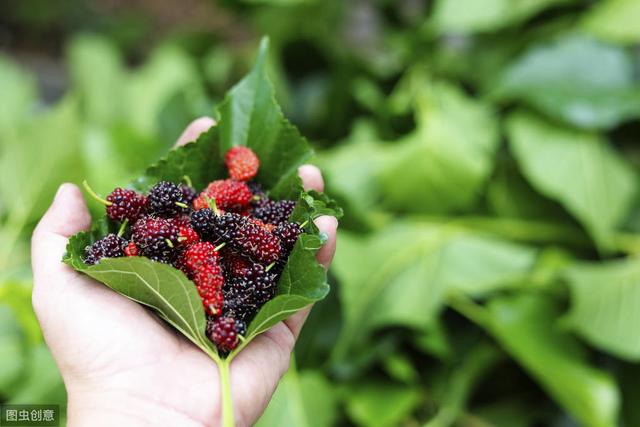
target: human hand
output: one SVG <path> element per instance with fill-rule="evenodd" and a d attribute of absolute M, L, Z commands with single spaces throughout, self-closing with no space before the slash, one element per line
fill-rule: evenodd
<path fill-rule="evenodd" d="M 46 341 L 61 372 L 68 394 L 68 426 L 110 426 L 115 425 L 138 426 L 211 426 L 219 424 L 221 417 L 219 374 L 215 363 L 205 354 L 141 305 L 118 294 L 107 287 L 75 271 L 61 262 L 69 236 L 90 228 L 91 218 L 80 190 L 73 184 L 63 184 L 59 189 L 51 206 L 38 225 L 32 237 L 32 264 L 34 276 L 33 305 Z M 238 426 L 252 425 L 265 409 L 280 379 L 288 368 L 291 351 L 310 308 L 306 308 L 255 338 L 231 363 L 231 384 L 235 418 Z M 334 217 L 323 216 L 314 220 L 320 231 L 327 234 L 328 240 L 318 253 L 318 261 L 328 268 L 335 251 L 337 221 Z M 305 189 L 323 190 L 323 181 L 319 169 L 305 164 L 299 170 Z M 191 123 L 176 144 L 184 145 L 215 124 L 210 118 L 201 118 Z"/>

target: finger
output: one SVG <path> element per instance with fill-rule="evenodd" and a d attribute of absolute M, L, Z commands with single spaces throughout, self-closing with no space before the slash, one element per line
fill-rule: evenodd
<path fill-rule="evenodd" d="M 71 270 L 65 267 L 61 262 L 68 239 L 71 235 L 89 228 L 91 223 L 91 218 L 81 192 L 77 186 L 67 183 L 60 186 L 52 204 L 37 226 L 32 237 L 32 264 L 35 280 L 34 287 L 40 284 L 39 278 L 49 276 L 56 273 L 69 274 Z"/>
<path fill-rule="evenodd" d="M 338 223 L 337 219 L 332 216 L 328 216 L 324 215 L 317 218 L 314 221 L 320 232 L 326 236 L 326 242 L 318 251 L 316 256 L 319 263 L 323 265 L 327 269 L 328 269 L 336 250 L 336 238 Z"/>
<path fill-rule="evenodd" d="M 306 164 L 298 168 L 298 173 L 301 178 L 303 183 L 303 187 L 306 191 L 310 190 L 314 190 L 318 192 L 324 192 L 324 181 L 321 173 L 319 169 L 315 166 Z"/>
<path fill-rule="evenodd" d="M 271 398 L 280 379 L 289 367 L 291 353 L 296 337 L 284 322 L 279 322 L 270 329 L 256 337 L 244 350 L 240 352 L 231 365 L 231 379 L 237 418 L 243 422 L 239 425 L 252 425 L 259 417 Z"/>
<path fill-rule="evenodd" d="M 213 119 L 207 116 L 196 119 L 189 124 L 180 136 L 176 142 L 175 147 L 178 147 L 194 141 L 203 133 L 207 131 L 216 124 L 216 121 Z"/>

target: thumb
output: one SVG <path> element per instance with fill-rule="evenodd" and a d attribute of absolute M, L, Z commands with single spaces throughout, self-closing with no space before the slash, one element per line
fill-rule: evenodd
<path fill-rule="evenodd" d="M 77 186 L 67 183 L 61 185 L 56 194 L 53 203 L 37 225 L 32 237 L 32 265 L 34 276 L 34 297 L 41 291 L 46 278 L 59 274 L 70 278 L 74 275 L 73 271 L 61 262 L 69 237 L 78 232 L 88 229 L 91 223 L 91 218 L 81 192 Z M 65 281 L 49 281 L 55 283 Z"/>

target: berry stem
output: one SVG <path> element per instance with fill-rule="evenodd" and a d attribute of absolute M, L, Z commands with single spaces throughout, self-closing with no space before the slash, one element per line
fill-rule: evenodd
<path fill-rule="evenodd" d="M 121 236 L 124 235 L 125 230 L 129 220 L 127 219 L 129 218 L 125 218 L 125 219 L 121 224 L 117 233 L 118 238 L 119 237 L 123 237 Z"/>
<path fill-rule="evenodd" d="M 210 198 L 209 196 L 205 195 L 205 200 L 206 198 L 207 203 L 216 216 L 218 216 L 220 215 L 215 198 Z"/>
<path fill-rule="evenodd" d="M 218 364 L 221 386 L 222 410 L 222 427 L 235 427 L 235 423 L 233 411 L 233 404 L 231 392 L 230 375 L 230 360 L 223 359 Z"/>
<path fill-rule="evenodd" d="M 97 201 L 106 206 L 110 206 L 114 203 L 108 201 L 105 199 L 101 197 L 91 188 L 86 180 L 83 181 L 83 186 L 85 189 L 91 196 L 93 198 Z"/>
<path fill-rule="evenodd" d="M 169 239 L 165 239 L 165 241 L 170 248 L 174 248 L 174 246 L 173 242 Z"/>
<path fill-rule="evenodd" d="M 300 228 L 304 228 L 309 222 L 309 220 L 304 221 L 301 225 L 300 223 Z"/>
<path fill-rule="evenodd" d="M 275 266 L 276 262 L 273 262 L 267 266 L 265 270 L 267 272 L 269 271 Z"/>
<path fill-rule="evenodd" d="M 175 206 L 176 205 L 180 207 L 186 209 L 190 207 L 186 204 L 181 202 L 175 202 Z"/>
<path fill-rule="evenodd" d="M 223 248 L 226 244 L 226 242 L 224 242 L 214 248 L 215 251 L 218 251 Z"/>
<path fill-rule="evenodd" d="M 184 175 L 183 178 L 183 179 L 185 182 L 189 187 L 193 187 L 192 181 L 188 175 Z"/>

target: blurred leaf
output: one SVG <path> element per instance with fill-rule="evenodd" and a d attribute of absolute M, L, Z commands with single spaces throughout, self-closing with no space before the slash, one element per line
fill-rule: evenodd
<path fill-rule="evenodd" d="M 172 135 L 161 135 L 159 119 L 163 108 L 169 102 L 179 93 L 184 93 L 191 103 L 196 105 L 205 103 L 203 85 L 195 63 L 186 53 L 176 47 L 169 45 L 163 45 L 154 51 L 144 66 L 136 71 L 130 78 L 123 107 L 126 108 L 127 118 L 138 132 L 149 135 L 157 135 L 172 144 L 178 137 L 179 133 Z M 189 124 L 184 122 L 183 126 Z"/>
<path fill-rule="evenodd" d="M 620 358 L 636 361 L 640 360 L 640 337 L 636 327 L 640 322 L 640 265 L 636 259 L 629 259 L 604 263 L 578 264 L 568 269 L 566 276 L 571 290 L 572 298 L 571 309 L 566 320 L 571 327 L 591 344 Z"/>
<path fill-rule="evenodd" d="M 346 409 L 349 416 L 357 425 L 365 427 L 385 427 L 398 425 L 412 413 L 421 400 L 421 394 L 419 389 L 405 385 L 383 382 L 363 381 L 349 388 L 346 400 Z"/>
<path fill-rule="evenodd" d="M 64 181 L 76 181 L 82 170 L 78 163 L 79 121 L 77 103 L 73 98 L 68 98 L 46 113 L 20 127 L 20 143 L 14 143 L 7 146 L 0 160 L 0 198 L 6 205 L 30 218 L 37 212 L 43 212 L 59 184 Z M 20 188 L 19 193 L 14 190 Z"/>
<path fill-rule="evenodd" d="M 11 139 L 7 132 L 11 128 L 13 128 L 25 119 L 27 115 L 35 105 L 37 100 L 36 83 L 35 79 L 28 73 L 5 56 L 0 53 L 0 95 L 0 134 L 0 146 L 8 143 Z"/>
<path fill-rule="evenodd" d="M 532 410 L 532 407 L 526 405 L 522 402 L 509 398 L 505 401 L 482 406 L 473 410 L 474 419 L 479 419 L 479 427 L 484 427 L 485 425 L 492 427 L 533 427 L 536 416 L 535 410 Z M 473 427 L 474 424 L 462 425 L 464 426 Z"/>
<path fill-rule="evenodd" d="M 469 354 L 466 354 L 460 366 L 456 366 L 454 371 L 448 379 L 443 396 L 438 399 L 440 403 L 438 411 L 435 416 L 426 423 L 423 427 L 447 427 L 452 425 L 465 409 L 468 399 L 471 397 L 473 390 L 481 379 L 495 364 L 499 359 L 499 352 L 495 349 L 486 345 L 480 344 L 471 350 Z"/>
<path fill-rule="evenodd" d="M 572 0 L 485 0 L 481 1 L 473 0 L 436 0 L 432 19 L 435 27 L 441 32 L 467 33 L 481 31 L 491 31 L 521 22 L 551 6 L 570 2 Z"/>
<path fill-rule="evenodd" d="M 27 351 L 26 341 L 19 324 L 10 309 L 6 306 L 0 305 L 0 362 L 0 394 L 4 396 L 10 396 L 25 367 L 25 354 Z"/>
<path fill-rule="evenodd" d="M 436 319 L 436 321 L 423 332 L 416 336 L 413 341 L 414 345 L 421 350 L 440 359 L 445 360 L 451 357 L 453 353 L 453 350 L 442 322 L 440 319 Z"/>
<path fill-rule="evenodd" d="M 88 165 L 101 165 L 98 167 L 89 167 L 84 178 L 90 183 L 92 188 L 107 195 L 116 185 L 123 185 L 132 178 L 127 162 L 122 161 L 123 156 L 118 151 L 117 146 L 110 132 L 102 126 L 91 124 L 86 124 L 82 133 L 82 139 L 81 152 L 83 161 Z M 103 205 L 93 200 L 89 200 L 88 204 L 98 204 L 103 210 Z M 129 139 L 129 144 L 134 145 L 137 141 Z"/>
<path fill-rule="evenodd" d="M 412 363 L 412 360 L 406 355 L 399 353 L 393 353 L 384 358 L 384 368 L 391 378 L 404 383 L 409 384 L 415 383 L 419 378 L 419 373 Z"/>
<path fill-rule="evenodd" d="M 584 16 L 582 24 L 584 29 L 596 36 L 612 42 L 629 43 L 636 43 L 640 41 L 640 27 L 637 22 L 640 22 L 640 3 L 636 0 L 605 0 L 593 5 L 590 11 Z"/>
<path fill-rule="evenodd" d="M 20 259 L 13 252 L 21 243 L 20 236 L 29 234 L 27 227 L 47 209 L 60 182 L 71 181 L 78 182 L 83 173 L 83 165 L 79 158 L 78 148 L 79 142 L 79 122 L 77 102 L 72 98 L 66 98 L 55 107 L 35 119 L 23 123 L 18 130 L 20 136 L 19 143 L 7 144 L 0 158 L 0 208 L 5 209 L 6 221 L 0 229 L 0 239 L 3 243 L 0 247 L 0 272 Z"/>
<path fill-rule="evenodd" d="M 622 425 L 627 426 L 633 426 L 640 425 L 640 407 L 636 403 L 640 397 L 640 384 L 637 380 L 640 375 L 640 365 L 636 364 L 623 364 L 618 370 L 618 379 L 624 398 L 622 412 Z"/>
<path fill-rule="evenodd" d="M 219 87 L 226 83 L 230 77 L 234 63 L 234 59 L 231 52 L 221 46 L 215 46 L 208 51 L 202 59 L 204 71 L 203 73 L 208 83 Z"/>
<path fill-rule="evenodd" d="M 339 237 L 340 243 L 332 270 L 340 280 L 341 285 L 339 289 L 346 323 L 336 349 L 336 357 L 342 357 L 347 348 L 356 344 L 368 330 L 379 326 L 400 325 L 420 329 L 429 328 L 442 307 L 445 294 L 449 291 L 460 291 L 473 295 L 482 295 L 513 284 L 532 266 L 535 259 L 535 252 L 528 248 L 496 239 L 466 233 L 450 228 L 408 223 L 398 223 L 385 231 L 368 238 L 361 238 L 342 232 Z"/>
<path fill-rule="evenodd" d="M 495 152 L 499 142 L 497 124 L 492 110 L 485 104 L 468 98 L 456 87 L 442 83 L 425 83 L 421 76 L 409 75 L 411 82 L 406 88 L 415 96 L 417 129 L 394 147 L 394 154 L 380 176 L 385 205 L 397 210 L 415 212 L 444 213 L 469 208 L 479 196 L 484 182 L 492 172 Z"/>
<path fill-rule="evenodd" d="M 258 427 L 287 426 L 306 427 L 330 427 L 334 425 L 337 415 L 337 401 L 330 385 L 323 375 L 317 372 L 309 371 L 297 372 L 295 368 L 290 368 L 280 382 L 277 389 L 266 410 L 255 426 Z"/>
<path fill-rule="evenodd" d="M 176 96 L 183 94 L 189 101 L 184 107 L 190 111 L 198 111 L 206 102 L 201 78 L 195 63 L 185 52 L 169 44 L 161 45 L 152 52 L 148 60 L 140 67 L 133 71 L 126 70 L 123 65 L 121 56 L 112 42 L 103 37 L 86 35 L 74 38 L 68 50 L 68 55 L 72 76 L 78 87 L 78 93 L 89 122 L 105 126 L 126 123 L 141 135 L 154 136 L 173 143 L 188 121 L 183 118 L 178 131 L 171 135 L 162 134 L 161 112 Z"/>
<path fill-rule="evenodd" d="M 125 115 L 122 108 L 126 108 L 124 97 L 127 77 L 120 54 L 112 43 L 107 38 L 91 35 L 85 35 L 73 38 L 67 48 L 68 62 L 72 79 L 78 93 L 83 112 L 87 117 L 89 121 L 105 125 L 118 120 Z"/>
<path fill-rule="evenodd" d="M 39 344 L 42 340 L 42 335 L 39 324 L 32 307 L 32 284 L 27 282 L 11 281 L 5 281 L 0 286 L 0 305 L 11 309 L 13 315 L 19 324 L 20 328 L 28 343 L 32 345 Z"/>
<path fill-rule="evenodd" d="M 565 218 L 570 218 L 558 204 L 537 193 L 519 172 L 515 163 L 511 159 L 508 165 L 505 161 L 498 163 L 495 174 L 492 178 L 487 189 L 487 201 L 493 213 L 499 217 L 534 219 L 545 219 L 555 221 Z"/>
<path fill-rule="evenodd" d="M 544 195 L 561 203 L 586 229 L 601 249 L 612 249 L 612 236 L 620 222 L 626 217 L 632 200 L 637 191 L 637 177 L 633 170 L 611 148 L 601 137 L 590 133 L 579 132 L 568 128 L 563 128 L 526 113 L 515 113 L 507 120 L 507 132 L 512 150 L 524 175 L 533 186 Z"/>
<path fill-rule="evenodd" d="M 302 4 L 307 4 L 316 2 L 318 0 L 242 0 L 243 2 L 248 3 L 264 4 L 269 5 L 273 5 L 280 6 L 278 5 L 286 6 Z"/>
<path fill-rule="evenodd" d="M 497 298 L 491 301 L 488 306 L 488 324 L 490 331 L 509 354 L 529 372 L 551 396 L 585 427 L 616 427 L 620 401 L 619 392 L 611 377 L 604 372 L 590 366 L 587 362 L 581 349 L 570 336 L 561 332 L 554 324 L 560 312 L 552 300 L 543 297 L 523 294 L 518 296 Z"/>
<path fill-rule="evenodd" d="M 365 122 L 358 122 L 354 126 L 351 134 L 345 142 L 330 150 L 324 151 L 318 156 L 317 163 L 322 170 L 328 192 L 341 198 L 346 201 L 345 211 L 348 219 L 366 222 L 370 212 L 378 207 L 380 195 L 377 176 L 382 168 L 389 162 L 388 158 L 390 149 L 379 143 L 371 123 Z"/>
<path fill-rule="evenodd" d="M 63 382 L 56 365 L 48 349 L 44 344 L 32 347 L 28 356 L 25 362 L 28 364 L 27 375 L 12 392 L 10 399 L 5 403 L 14 404 L 57 404 L 62 407 L 66 407 L 66 394 Z"/>
<path fill-rule="evenodd" d="M 527 51 L 507 69 L 497 82 L 496 91 L 500 96 L 522 100 L 553 118 L 558 118 L 579 127 L 609 129 L 629 119 L 640 116 L 640 81 L 634 77 L 634 67 L 633 60 L 629 53 L 619 47 L 603 44 L 586 38 L 568 37 L 551 44 L 539 45 Z"/>

